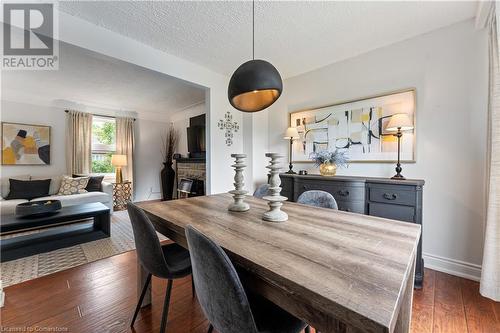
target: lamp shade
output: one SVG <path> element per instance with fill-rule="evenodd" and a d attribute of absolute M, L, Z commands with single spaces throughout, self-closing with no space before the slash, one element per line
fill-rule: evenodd
<path fill-rule="evenodd" d="M 411 130 L 414 128 L 413 124 L 408 114 L 404 113 L 398 113 L 400 114 L 396 114 L 392 115 L 386 128 L 387 131 L 396 131 L 399 129 L 402 131 L 406 131 Z"/>
<path fill-rule="evenodd" d="M 284 139 L 296 139 L 300 138 L 299 134 L 296 128 L 294 127 L 289 127 L 286 131 L 284 137 Z"/>
<path fill-rule="evenodd" d="M 231 105 L 238 110 L 246 112 L 255 112 L 263 110 L 273 104 L 280 96 L 282 92 L 283 86 L 282 80 L 280 75 L 276 68 L 269 62 L 262 60 L 252 60 L 242 64 L 233 74 L 230 80 L 228 88 L 228 98 Z"/>
<path fill-rule="evenodd" d="M 116 167 L 127 166 L 127 156 L 125 155 L 113 154 L 111 158 L 111 164 Z"/>

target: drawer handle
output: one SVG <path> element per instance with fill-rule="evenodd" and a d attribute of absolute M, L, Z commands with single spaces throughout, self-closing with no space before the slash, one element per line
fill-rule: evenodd
<path fill-rule="evenodd" d="M 349 196 L 349 191 L 345 190 L 339 190 L 337 193 L 341 196 L 345 197 Z"/>
<path fill-rule="evenodd" d="M 397 194 L 391 193 L 385 193 L 384 192 L 383 197 L 388 200 L 393 200 L 397 199 Z"/>

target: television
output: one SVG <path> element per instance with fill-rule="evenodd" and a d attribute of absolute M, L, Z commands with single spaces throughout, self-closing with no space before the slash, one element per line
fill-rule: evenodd
<path fill-rule="evenodd" d="M 205 128 L 205 114 L 203 114 L 198 116 L 190 118 L 189 124 L 191 125 L 187 129 L 187 136 L 188 146 L 189 158 L 205 158 L 206 153 Z"/>

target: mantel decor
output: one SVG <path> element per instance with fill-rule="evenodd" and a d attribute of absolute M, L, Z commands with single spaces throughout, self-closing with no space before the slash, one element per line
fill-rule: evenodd
<path fill-rule="evenodd" d="M 387 125 L 392 116 L 399 113 L 407 113 L 415 127 L 416 105 L 416 89 L 408 89 L 400 91 L 373 96 L 294 112 L 290 113 L 290 126 L 297 128 L 300 138 L 293 141 L 292 152 L 292 162 L 311 162 L 307 160 L 311 153 L 326 150 L 343 149 L 347 150 L 351 162 L 379 162 L 394 163 L 398 147 L 398 141 L 393 132 L 387 131 Z M 406 132 L 401 141 L 400 157 L 402 162 L 415 162 L 415 129 Z"/>
<path fill-rule="evenodd" d="M 178 137 L 178 133 L 175 129 L 171 123 L 170 128 L 166 136 L 162 138 L 163 148 L 161 152 L 163 156 L 163 163 L 164 167 L 160 172 L 161 183 L 162 197 L 162 201 L 169 200 L 173 200 L 173 194 L 175 179 L 175 172 L 172 166 L 173 164 L 173 155 L 175 151 L 177 145 Z"/>
<path fill-rule="evenodd" d="M 234 182 L 235 189 L 228 192 L 234 196 L 234 202 L 229 205 L 228 210 L 230 211 L 241 212 L 248 211 L 250 207 L 244 200 L 245 196 L 249 191 L 243 190 L 244 183 L 243 170 L 246 166 L 244 163 L 244 159 L 248 156 L 245 154 L 231 154 L 231 158 L 235 158 L 235 164 L 231 165 L 235 169 L 235 173 Z"/>
<path fill-rule="evenodd" d="M 282 222 L 288 220 L 288 215 L 280 209 L 284 202 L 288 198 L 280 195 L 281 189 L 280 185 L 281 181 L 279 175 L 281 168 L 279 165 L 280 161 L 278 161 L 284 157 L 277 153 L 266 153 L 266 157 L 268 157 L 271 159 L 269 164 L 266 168 L 270 169 L 269 187 L 268 191 L 269 195 L 263 197 L 263 199 L 268 201 L 268 203 L 270 210 L 264 213 L 262 219 L 266 221 L 273 222 Z"/>

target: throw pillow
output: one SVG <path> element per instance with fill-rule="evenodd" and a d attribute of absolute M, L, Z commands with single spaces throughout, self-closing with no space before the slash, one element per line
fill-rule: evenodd
<path fill-rule="evenodd" d="M 39 180 L 26 180 L 28 181 L 13 179 L 9 179 L 10 185 L 10 191 L 6 198 L 7 200 L 18 199 L 25 199 L 29 200 L 40 197 L 47 196 L 49 192 L 50 185 L 51 179 Z"/>
<path fill-rule="evenodd" d="M 73 178 L 68 176 L 64 176 L 61 183 L 61 186 L 57 195 L 70 195 L 77 194 L 86 193 L 85 187 L 87 186 L 89 179 L 89 177 L 85 177 Z"/>
<path fill-rule="evenodd" d="M 79 175 L 73 174 L 74 179 L 75 178 L 80 177 L 89 177 L 89 181 L 85 189 L 86 191 L 91 192 L 98 192 L 102 191 L 102 182 L 104 178 L 104 176 L 95 176 L 83 175 Z"/>

